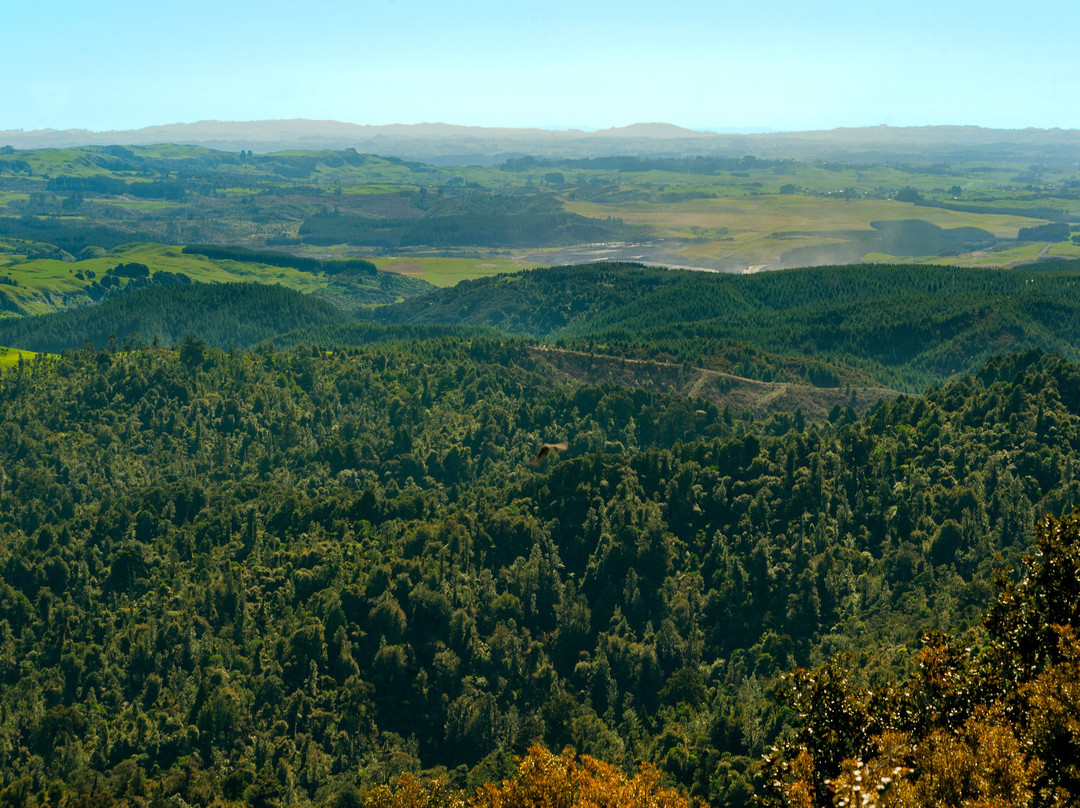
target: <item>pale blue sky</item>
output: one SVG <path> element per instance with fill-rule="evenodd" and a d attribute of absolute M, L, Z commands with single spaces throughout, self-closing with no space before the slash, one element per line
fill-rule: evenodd
<path fill-rule="evenodd" d="M 553 0 L 432 2 L 428 0 L 310 0 L 306 2 L 211 0 L 166 4 L 137 0 L 8 0 L 0 14 L 5 33 L 0 58 L 0 130 L 51 128 L 123 129 L 179 122 L 281 118 L 331 119 L 362 124 L 441 122 L 473 125 L 595 129 L 657 120 L 712 131 L 828 129 L 836 126 L 962 124 L 1009 128 L 1038 127 L 1080 128 L 1080 107 L 1075 98 L 1080 78 L 1080 2 L 1065 0 L 1003 3 L 992 0 L 837 0 L 828 3 L 787 0 L 671 0 L 661 3 L 632 0 Z"/>

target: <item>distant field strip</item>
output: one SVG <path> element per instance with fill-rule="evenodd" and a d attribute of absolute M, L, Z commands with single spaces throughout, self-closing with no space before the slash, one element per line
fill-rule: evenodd
<path fill-rule="evenodd" d="M 845 230 L 871 230 L 870 222 L 920 219 L 943 228 L 978 227 L 1000 238 L 1015 238 L 1019 229 L 1042 221 L 1021 216 L 959 212 L 888 200 L 845 200 L 796 195 L 764 195 L 692 200 L 671 203 L 631 202 L 613 204 L 573 201 L 565 203 L 568 211 L 596 218 L 616 217 L 630 225 L 641 226 L 660 238 L 687 240 L 677 253 L 688 259 L 727 260 L 736 265 L 777 265 L 784 253 L 796 247 L 841 243 L 834 233 Z M 718 238 L 712 234 L 723 231 L 728 235 Z"/>
<path fill-rule="evenodd" d="M 500 258 L 417 257 L 388 257 L 372 259 L 379 270 L 414 276 L 440 287 L 452 286 L 463 280 L 479 278 L 540 266 L 535 262 L 529 262 Z"/>

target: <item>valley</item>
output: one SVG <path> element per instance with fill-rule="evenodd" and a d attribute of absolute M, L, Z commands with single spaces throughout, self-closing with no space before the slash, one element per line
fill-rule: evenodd
<path fill-rule="evenodd" d="M 1080 531 L 1080 200 L 1070 133 L 842 131 L 720 140 L 670 128 L 614 132 L 573 145 L 534 131 L 434 141 L 420 131 L 366 133 L 402 151 L 374 156 L 339 141 L 300 151 L 269 126 L 258 129 L 282 149 L 259 152 L 224 124 L 204 130 L 214 146 L 140 143 L 6 148 L 0 151 L 0 506 L 0 804 L 31 808 L 124 807 L 454 808 L 576 801 L 617 806 L 831 806 L 873 785 L 881 804 L 1060 804 L 1079 793 L 1071 763 L 1080 753 L 1075 713 Z"/>
<path fill-rule="evenodd" d="M 448 260 L 457 262 L 452 278 L 483 276 L 487 263 L 502 269 L 606 260 L 632 260 L 651 264 L 739 272 L 795 266 L 873 262 L 1000 266 L 1080 257 L 1080 248 L 1072 242 L 1070 224 L 1080 221 L 1080 199 L 1075 182 L 1076 145 L 1065 139 L 1038 164 L 1029 145 L 1008 140 L 984 142 L 972 132 L 966 149 L 947 141 L 901 140 L 896 152 L 876 151 L 837 132 L 834 143 L 818 142 L 816 159 L 800 139 L 747 138 L 723 143 L 697 139 L 670 142 L 679 156 L 505 156 L 477 164 L 433 164 L 361 153 L 354 149 L 260 153 L 215 150 L 197 146 L 113 145 L 5 151 L 0 156 L 0 242 L 8 261 L 86 260 L 133 243 L 168 244 L 228 243 L 258 249 L 266 247 L 314 257 L 360 257 L 384 263 L 407 260 L 411 277 L 444 278 Z M 44 276 L 64 269 L 43 263 L 34 265 Z M 1038 231 L 1039 226 L 1058 223 L 1065 229 Z"/>

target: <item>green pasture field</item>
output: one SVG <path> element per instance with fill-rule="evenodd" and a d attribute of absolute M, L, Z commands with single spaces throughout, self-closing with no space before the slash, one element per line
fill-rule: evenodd
<path fill-rule="evenodd" d="M 25 244 L 16 239 L 11 239 L 0 237 L 0 255 L 7 254 L 22 254 L 25 249 Z"/>
<path fill-rule="evenodd" d="M 616 216 L 628 224 L 649 226 L 664 235 L 689 236 L 693 226 L 707 229 L 724 228 L 731 232 L 759 233 L 781 238 L 797 234 L 845 230 L 870 229 L 870 221 L 887 220 L 922 219 L 944 228 L 973 226 L 982 228 L 1001 238 L 1015 238 L 1020 227 L 1030 226 L 1045 220 L 1011 215 L 965 213 L 889 200 L 849 200 L 797 195 L 762 195 L 754 197 L 698 199 L 663 204 L 630 202 L 616 205 L 569 201 L 565 206 L 568 211 L 598 218 Z"/>
<path fill-rule="evenodd" d="M 334 167 L 319 165 L 312 178 L 319 184 L 330 186 L 361 188 L 369 183 L 386 185 L 397 191 L 403 186 L 418 186 L 417 178 L 414 172 L 405 166 L 400 166 L 389 163 L 381 163 L 374 165 L 348 166 Z"/>
<path fill-rule="evenodd" d="M 997 266 L 1033 262 L 1038 260 L 1045 245 L 1040 243 L 1024 243 L 1013 248 L 996 251 L 981 251 L 971 256 L 967 256 L 967 262 L 976 266 Z M 950 261 L 950 263 L 962 263 L 959 261 Z"/>
<path fill-rule="evenodd" d="M 46 172 L 51 175 L 78 176 L 110 175 L 123 176 L 130 176 L 132 172 L 116 171 L 95 164 L 90 155 L 101 151 L 101 147 L 70 147 L 68 148 L 49 148 L 17 151 L 10 155 L 0 155 L 0 161 L 22 161 L 28 163 L 36 176 Z M 138 156 L 161 159 L 186 159 L 212 154 L 212 150 L 201 147 L 163 144 L 154 146 L 128 146 L 123 148 Z"/>
<path fill-rule="evenodd" d="M 1080 258 L 1080 248 L 1075 248 L 1074 252 L 1050 250 L 1044 253 L 1045 244 L 1024 244 L 1011 249 L 978 251 L 960 256 L 897 256 L 881 253 L 868 253 L 861 258 L 861 263 L 914 264 L 934 264 L 943 266 L 966 267 L 981 267 L 989 269 L 999 269 L 1034 264 L 1047 256 L 1074 260 Z"/>
<path fill-rule="evenodd" d="M 870 222 L 920 219 L 944 228 L 979 227 L 1001 238 L 1015 238 L 1019 228 L 1041 223 L 1045 220 L 1010 215 L 965 213 L 888 200 L 840 199 L 800 195 L 795 194 L 698 199 L 670 203 L 632 202 L 612 205 L 587 202 L 567 202 L 566 209 L 577 214 L 599 218 L 618 217 L 628 224 L 642 227 L 662 238 L 691 240 L 678 253 L 690 262 L 697 258 L 749 266 L 776 265 L 784 252 L 797 247 L 837 243 L 845 240 L 837 234 L 846 230 L 871 230 Z M 701 239 L 700 233 L 726 232 L 724 239 Z"/>
<path fill-rule="evenodd" d="M 0 346 L 0 369 L 4 369 L 16 366 L 20 360 L 29 361 L 38 355 L 34 352 Z"/>
<path fill-rule="evenodd" d="M 1070 259 L 1080 258 L 1080 245 L 1071 242 L 1061 242 L 1056 244 L 1052 244 L 1046 254 L 1053 257 L 1062 257 Z"/>
<path fill-rule="evenodd" d="M 467 256 L 425 255 L 373 256 L 342 245 L 326 246 L 306 246 L 296 254 L 321 259 L 339 259 L 360 258 L 371 261 L 381 271 L 393 272 L 419 278 L 439 287 L 452 286 L 461 281 L 518 271 L 551 264 L 535 258 L 542 250 L 529 250 L 517 251 L 499 250 L 497 255 L 480 252 Z"/>
<path fill-rule="evenodd" d="M 41 149 L 17 152 L 12 155 L 0 155 L 0 161 L 22 161 L 29 164 L 34 175 L 31 179 L 39 180 L 43 185 L 46 180 L 40 176 L 44 174 L 55 175 L 60 174 L 77 177 L 117 173 L 93 164 L 87 157 L 84 150 L 76 148 L 64 148 L 62 149 Z"/>
<path fill-rule="evenodd" d="M 563 174 L 567 190 L 594 182 L 612 184 L 621 189 L 639 189 L 657 193 L 697 191 L 725 196 L 740 196 L 760 194 L 778 194 L 784 185 L 795 185 L 795 194 L 837 195 L 850 190 L 857 197 L 891 197 L 900 188 L 911 187 L 929 198 L 952 200 L 951 188 L 959 187 L 962 195 L 978 192 L 990 195 L 987 204 L 1016 195 L 1001 189 L 1008 186 L 1017 169 L 999 166 L 989 169 L 958 166 L 944 172 L 924 166 L 843 165 L 820 162 L 780 162 L 772 166 L 763 161 L 757 165 L 750 164 L 743 170 L 720 170 L 712 174 L 696 174 L 657 169 L 642 171 L 618 171 L 603 169 L 537 167 L 515 172 L 487 169 L 466 169 L 463 178 L 481 185 L 498 184 L 500 177 L 505 185 L 518 185 L 523 180 L 539 187 L 546 185 L 545 176 L 552 171 Z M 1055 174 L 1053 178 L 1059 180 L 1066 178 Z"/>
<path fill-rule="evenodd" d="M 916 259 L 911 257 L 899 258 L 883 253 L 870 252 L 864 255 L 862 259 L 862 263 L 873 264 L 887 264 L 910 263 L 923 263 L 928 259 L 922 258 Z M 955 261 L 951 261 L 950 264 L 955 264 Z"/>
<path fill-rule="evenodd" d="M 199 255 L 184 254 L 181 247 L 156 244 L 136 244 L 123 246 L 109 252 L 107 257 L 79 263 L 89 265 L 94 261 L 102 262 L 104 268 L 109 268 L 119 262 L 136 262 L 145 264 L 152 272 L 160 270 L 185 273 L 195 281 L 205 283 L 242 281 L 246 280 L 267 283 L 276 283 L 305 292 L 315 291 L 326 286 L 325 276 L 301 271 L 293 268 L 272 266 L 251 262 L 243 262 L 221 259 L 209 259 Z"/>
<path fill-rule="evenodd" d="M 416 191 L 421 187 L 415 184 L 405 183 L 398 185 L 384 182 L 380 179 L 379 183 L 367 183 L 360 185 L 344 185 L 340 186 L 341 195 L 362 196 L 395 193 L 400 193 L 404 191 Z M 335 194 L 337 190 L 337 186 L 335 186 Z"/>
<path fill-rule="evenodd" d="M 237 186 L 218 189 L 218 194 L 227 198 L 246 197 L 253 195 L 258 189 L 247 186 Z"/>
<path fill-rule="evenodd" d="M 161 159 L 189 159 L 193 157 L 209 156 L 215 154 L 214 150 L 206 147 L 165 143 L 152 145 L 139 145 L 125 147 L 137 155 Z"/>
<path fill-rule="evenodd" d="M 1048 257 L 1073 259 L 1080 258 L 1080 247 L 1069 242 L 1050 244 L 1043 242 L 1020 243 L 1016 247 L 995 251 L 980 251 L 967 256 L 945 259 L 932 259 L 936 263 L 945 263 L 964 266 L 1011 266 L 1035 262 Z"/>
<path fill-rule="evenodd" d="M 182 203 L 162 201 L 146 200 L 122 200 L 118 201 L 99 199 L 94 198 L 86 200 L 98 202 L 125 209 L 143 212 L 151 212 L 156 213 L 166 210 L 179 209 L 183 207 Z"/>
<path fill-rule="evenodd" d="M 5 286 L 3 291 L 28 314 L 38 314 L 47 313 L 62 305 L 66 295 L 81 292 L 90 283 L 74 277 L 75 267 L 95 263 L 90 260 L 79 265 L 54 259 L 39 259 L 27 260 L 17 255 L 2 255 L 0 259 L 0 274 L 11 277 L 18 282 L 18 286 Z"/>
<path fill-rule="evenodd" d="M 75 277 L 77 271 L 93 270 L 99 282 L 106 272 L 121 263 L 143 263 L 152 273 L 163 270 L 187 275 L 194 281 L 205 283 L 246 281 L 264 283 L 276 283 L 307 293 L 327 287 L 326 275 L 307 273 L 291 268 L 228 260 L 211 260 L 202 256 L 182 254 L 182 247 L 154 244 L 129 244 L 110 250 L 106 256 L 72 263 L 53 259 L 26 259 L 21 255 L 0 254 L 0 273 L 18 281 L 18 286 L 4 286 L 3 290 L 29 314 L 47 313 L 65 305 L 65 295 L 83 292 L 94 281 Z M 85 297 L 79 293 L 79 301 L 84 303 Z"/>
<path fill-rule="evenodd" d="M 1048 208 L 1064 211 L 1073 219 L 1080 217 L 1080 199 L 1075 199 L 1056 197 L 1016 198 L 999 191 L 995 193 L 991 191 L 970 200 L 957 200 L 957 204 L 961 204 L 975 208 L 983 207 L 991 210 L 995 208 L 1007 207 L 1018 210 L 1032 210 L 1033 218 L 1039 218 L 1039 209 Z M 971 215 L 985 215 L 980 213 L 975 213 Z"/>
<path fill-rule="evenodd" d="M 396 272 L 417 277 L 441 287 L 452 286 L 463 280 L 487 277 L 502 273 L 514 272 L 540 265 L 534 262 L 528 263 L 513 259 L 496 258 L 427 257 L 372 258 L 378 270 Z"/>

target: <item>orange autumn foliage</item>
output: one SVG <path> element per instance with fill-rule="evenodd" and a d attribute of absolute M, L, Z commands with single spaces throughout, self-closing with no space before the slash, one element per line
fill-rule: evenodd
<path fill-rule="evenodd" d="M 365 804 L 371 808 L 689 808 L 699 804 L 678 791 L 661 785 L 659 770 L 643 762 L 637 774 L 629 776 L 616 767 L 586 755 L 578 756 L 569 748 L 558 755 L 535 745 L 519 762 L 518 771 L 514 778 L 481 786 L 473 796 L 466 798 L 464 791 L 448 789 L 440 782 L 423 782 L 411 776 L 402 777 L 394 786 L 380 786 L 370 793 Z"/>
<path fill-rule="evenodd" d="M 1080 790 L 1080 510 L 1059 520 L 1046 516 L 1037 526 L 1037 554 L 1025 560 L 1027 574 L 1016 583 L 1002 577 L 1000 594 L 984 622 L 989 641 L 968 647 L 943 635 L 930 636 L 908 681 L 871 692 L 854 686 L 848 671 L 839 665 L 795 672 L 784 695 L 801 717 L 797 738 L 774 751 L 767 761 L 773 803 L 791 808 L 923 808 L 927 806 L 962 806 L 969 808 L 1051 808 L 1078 805 Z"/>

